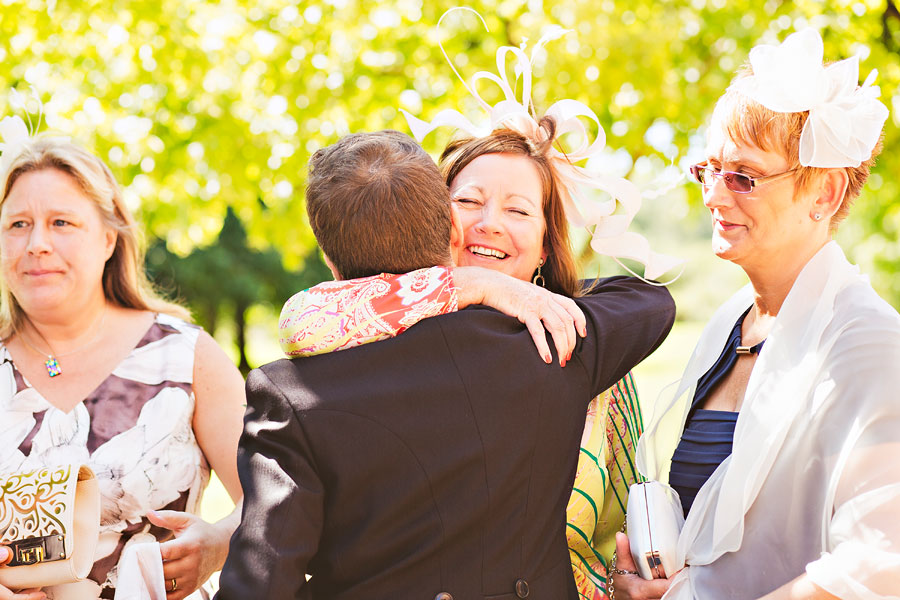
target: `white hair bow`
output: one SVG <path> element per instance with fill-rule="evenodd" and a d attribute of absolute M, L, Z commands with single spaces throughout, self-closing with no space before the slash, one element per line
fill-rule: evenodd
<path fill-rule="evenodd" d="M 859 58 L 855 56 L 824 67 L 822 63 L 824 54 L 822 38 L 815 29 L 805 29 L 788 36 L 779 46 L 763 45 L 752 48 L 749 57 L 754 75 L 735 82 L 735 89 L 771 110 L 784 113 L 809 111 L 809 116 L 801 133 L 799 159 L 801 165 L 822 168 L 857 167 L 871 156 L 888 115 L 888 108 L 878 100 L 880 89 L 872 85 L 878 73 L 873 69 L 862 86 L 858 86 Z"/>
<path fill-rule="evenodd" d="M 556 123 L 555 140 L 573 132 L 580 135 L 581 145 L 573 151 L 565 153 L 553 147 L 548 150 L 548 158 L 559 176 L 560 194 L 569 222 L 576 226 L 588 228 L 592 235 L 591 246 L 598 253 L 612 257 L 633 259 L 645 265 L 645 278 L 654 279 L 684 262 L 680 259 L 653 252 L 647 240 L 641 235 L 627 230 L 641 204 L 641 194 L 633 183 L 623 178 L 595 173 L 574 164 L 601 153 L 606 143 L 605 134 L 597 116 L 588 106 L 576 100 L 564 99 L 554 103 L 546 112 Z M 532 114 L 532 67 L 535 56 L 546 43 L 570 32 L 557 26 L 543 36 L 532 49 L 530 58 L 525 52 L 525 42 L 520 48 L 505 46 L 498 49 L 496 55 L 498 74 L 483 71 L 475 72 L 468 85 L 460 75 L 441 45 L 445 58 L 466 89 L 488 114 L 489 120 L 485 126 L 477 126 L 455 109 L 442 110 L 428 123 L 401 109 L 415 138 L 420 142 L 429 133 L 440 126 L 451 126 L 476 137 L 485 137 L 498 128 L 512 129 L 539 143 L 547 141 L 547 133 Z M 498 84 L 505 98 L 491 107 L 477 92 L 477 85 L 483 78 Z M 521 100 L 517 97 L 507 77 L 507 61 L 510 54 L 514 59 L 515 83 L 522 82 Z M 585 189 L 596 189 L 607 193 L 611 198 L 606 200 L 586 196 Z M 597 136 L 591 140 L 582 118 L 590 119 L 597 127 Z M 621 214 L 614 214 L 619 204 L 622 208 Z"/>
<path fill-rule="evenodd" d="M 21 152 L 24 146 L 30 138 L 30 134 L 26 125 L 22 118 L 16 115 L 4 117 L 0 122 L 0 137 L 3 141 L 0 145 L 0 176 L 5 175 L 13 161 Z"/>
<path fill-rule="evenodd" d="M 21 153 L 25 146 L 29 142 L 40 127 L 43 114 L 43 105 L 36 90 L 32 87 L 31 96 L 37 104 L 39 110 L 36 122 L 32 122 L 25 99 L 14 87 L 9 92 L 9 104 L 15 109 L 23 111 L 26 116 L 28 123 L 17 115 L 4 117 L 0 122 L 0 137 L 3 141 L 0 145 L 0 177 L 4 177 L 12 163 Z"/>

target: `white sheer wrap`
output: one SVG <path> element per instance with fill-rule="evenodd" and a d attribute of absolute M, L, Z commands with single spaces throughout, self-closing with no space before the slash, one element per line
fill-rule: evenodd
<path fill-rule="evenodd" d="M 735 431 L 733 451 L 699 491 L 679 540 L 679 552 L 690 566 L 677 574 L 665 599 L 758 598 L 807 572 L 814 583 L 842 599 L 883 600 L 900 598 L 900 430 L 900 315 L 877 296 L 835 242 L 829 242 L 806 264 L 785 301 L 751 375 Z M 667 481 L 671 457 L 683 426 L 697 380 L 714 364 L 736 319 L 752 302 L 752 290 L 748 285 L 719 309 L 703 333 L 673 399 L 658 408 L 638 447 L 637 466 L 646 477 Z"/>

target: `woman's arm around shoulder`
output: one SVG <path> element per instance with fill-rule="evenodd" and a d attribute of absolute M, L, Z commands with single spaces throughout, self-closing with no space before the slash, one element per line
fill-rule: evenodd
<path fill-rule="evenodd" d="M 398 275 L 386 274 L 350 280 L 325 282 L 293 295 L 283 307 L 279 321 L 280 342 L 284 352 L 291 357 L 307 356 L 336 351 L 397 336 L 421 320 L 477 304 L 483 304 L 516 318 L 528 328 L 544 361 L 550 363 L 552 359 L 545 333 L 550 333 L 562 364 L 575 348 L 576 331 L 584 335 L 584 317 L 577 305 L 568 298 L 493 270 L 476 267 L 457 267 L 452 269 L 438 266 Z"/>
<path fill-rule="evenodd" d="M 437 266 L 418 270 L 403 274 L 383 274 L 362 278 L 324 282 L 293 295 L 284 305 L 279 320 L 279 343 L 288 357 L 309 356 L 346 349 L 396 336 L 423 319 L 457 310 L 457 293 L 449 268 Z"/>

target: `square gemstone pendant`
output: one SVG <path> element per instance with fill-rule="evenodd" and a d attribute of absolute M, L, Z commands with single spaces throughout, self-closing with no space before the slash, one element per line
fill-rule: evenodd
<path fill-rule="evenodd" d="M 47 370 L 49 377 L 53 377 L 57 376 L 61 374 L 61 368 L 56 358 L 51 356 L 45 362 L 45 366 Z"/>

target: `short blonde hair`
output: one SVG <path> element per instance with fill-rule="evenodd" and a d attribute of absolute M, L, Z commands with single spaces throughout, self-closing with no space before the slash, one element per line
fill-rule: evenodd
<path fill-rule="evenodd" d="M 147 278 L 143 263 L 144 254 L 138 225 L 124 203 L 121 191 L 109 168 L 100 159 L 73 143 L 58 139 L 44 137 L 29 141 L 13 161 L 3 179 L 3 194 L 0 200 L 0 211 L 18 178 L 27 173 L 45 170 L 56 170 L 70 176 L 96 205 L 104 223 L 117 232 L 116 244 L 113 253 L 106 263 L 101 279 L 106 300 L 121 307 L 158 312 L 189 320 L 191 315 L 184 307 L 161 298 Z M 24 312 L 4 281 L 0 280 L 0 338 L 6 339 L 20 327 Z"/>
<path fill-rule="evenodd" d="M 801 190 L 808 190 L 818 182 L 827 169 L 801 166 L 799 160 L 800 137 L 809 115 L 809 111 L 788 113 L 774 112 L 737 91 L 734 84 L 740 80 L 753 75 L 752 68 L 749 63 L 740 68 L 731 85 L 717 102 L 711 122 L 721 124 L 725 132 L 733 141 L 757 147 L 765 151 L 778 153 L 787 160 L 791 169 L 797 169 L 795 188 Z M 878 155 L 882 150 L 883 131 L 870 157 L 857 167 L 845 167 L 850 182 L 840 207 L 831 220 L 830 227 L 833 232 L 848 214 L 852 204 L 860 194 Z"/>

